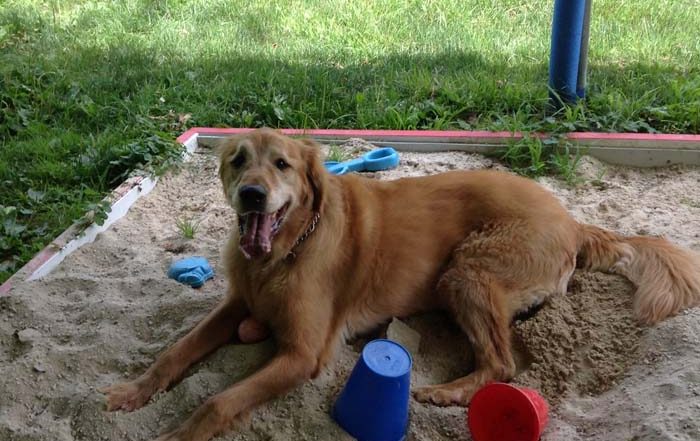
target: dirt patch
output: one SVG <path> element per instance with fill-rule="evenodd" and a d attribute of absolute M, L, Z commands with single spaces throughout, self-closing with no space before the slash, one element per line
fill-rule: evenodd
<path fill-rule="evenodd" d="M 553 296 L 533 318 L 517 322 L 514 328 L 516 335 L 522 343 L 530 361 L 528 368 L 514 379 L 516 383 L 536 388 L 552 403 L 556 404 L 572 393 L 580 395 L 597 395 L 613 387 L 628 368 L 639 357 L 638 348 L 643 329 L 635 322 L 632 312 L 632 295 L 635 289 L 627 280 L 619 276 L 576 272 L 571 280 L 567 296 Z"/>

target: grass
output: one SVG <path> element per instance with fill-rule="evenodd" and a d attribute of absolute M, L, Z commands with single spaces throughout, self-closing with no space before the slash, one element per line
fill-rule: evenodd
<path fill-rule="evenodd" d="M 593 6 L 588 100 L 584 105 L 568 108 L 556 115 L 547 115 L 547 70 L 552 3 L 544 0 L 389 0 L 382 2 L 267 0 L 253 2 L 238 0 L 91 0 L 0 0 L 0 273 L 1 282 L 68 225 L 91 210 L 100 215 L 100 199 L 135 168 L 159 171 L 173 163 L 180 151 L 172 139 L 190 126 L 259 126 L 313 128 L 476 129 L 560 132 L 573 130 L 700 133 L 700 43 L 695 30 L 700 28 L 700 11 L 695 1 L 599 0 Z M 546 165 L 524 163 L 522 169 L 566 170 L 570 163 L 526 142 L 522 148 Z"/>
<path fill-rule="evenodd" d="M 351 156 L 337 145 L 331 145 L 329 148 L 328 154 L 325 160 L 328 161 L 343 162 L 347 160 L 351 159 Z"/>
<path fill-rule="evenodd" d="M 531 177 L 536 177 L 548 174 L 560 175 L 569 185 L 577 185 L 580 181 L 576 171 L 583 152 L 573 147 L 569 143 L 557 137 L 542 138 L 526 134 L 521 140 L 510 142 L 508 146 L 493 154 L 517 173 Z"/>
<path fill-rule="evenodd" d="M 182 217 L 176 220 L 176 226 L 181 235 L 186 239 L 193 239 L 199 228 L 200 223 L 191 218 Z"/>

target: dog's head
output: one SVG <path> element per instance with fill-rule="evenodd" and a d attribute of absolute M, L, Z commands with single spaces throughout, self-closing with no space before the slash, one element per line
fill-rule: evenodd
<path fill-rule="evenodd" d="M 323 190 L 326 173 L 319 156 L 318 147 L 313 141 L 289 138 L 270 129 L 261 129 L 227 139 L 221 147 L 219 172 L 226 198 L 238 215 L 240 249 L 248 259 L 257 258 L 271 253 L 277 241 L 287 242 L 296 240 L 298 231 L 291 231 L 320 211 L 323 203 Z M 288 247 L 290 243 L 284 243 L 280 247 Z"/>

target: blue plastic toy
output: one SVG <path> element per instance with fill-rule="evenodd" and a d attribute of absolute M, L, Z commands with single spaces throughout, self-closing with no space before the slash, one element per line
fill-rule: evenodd
<path fill-rule="evenodd" d="M 324 164 L 329 172 L 336 175 L 342 175 L 350 172 L 365 171 L 376 171 L 385 170 L 396 167 L 399 162 L 399 155 L 392 147 L 385 147 L 370 151 L 359 158 L 343 162 L 331 161 L 326 161 Z"/>
<path fill-rule="evenodd" d="M 379 339 L 370 342 L 365 346 L 344 388 L 338 397 L 332 411 L 332 416 L 339 425 L 359 441 L 404 441 L 408 422 L 408 414 L 410 379 L 412 360 L 407 350 L 393 340 Z"/>
<path fill-rule="evenodd" d="M 173 262 L 170 267 L 168 273 L 168 277 L 175 279 L 179 282 L 190 286 L 194 288 L 199 288 L 208 280 L 214 276 L 214 272 L 207 260 L 203 257 L 195 256 L 186 258 Z"/>

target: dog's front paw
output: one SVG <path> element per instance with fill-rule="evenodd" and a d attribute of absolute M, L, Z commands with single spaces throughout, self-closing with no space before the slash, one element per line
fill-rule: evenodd
<path fill-rule="evenodd" d="M 99 389 L 100 392 L 106 395 L 107 407 L 107 411 L 123 410 L 129 412 L 136 410 L 144 406 L 148 402 L 151 397 L 157 390 L 153 382 L 139 379 L 131 382 L 117 384 Z"/>
<path fill-rule="evenodd" d="M 472 394 L 465 398 L 465 391 L 460 388 L 452 388 L 437 386 L 426 386 L 415 389 L 412 393 L 414 398 L 419 402 L 431 404 L 439 406 L 467 406 Z"/>

